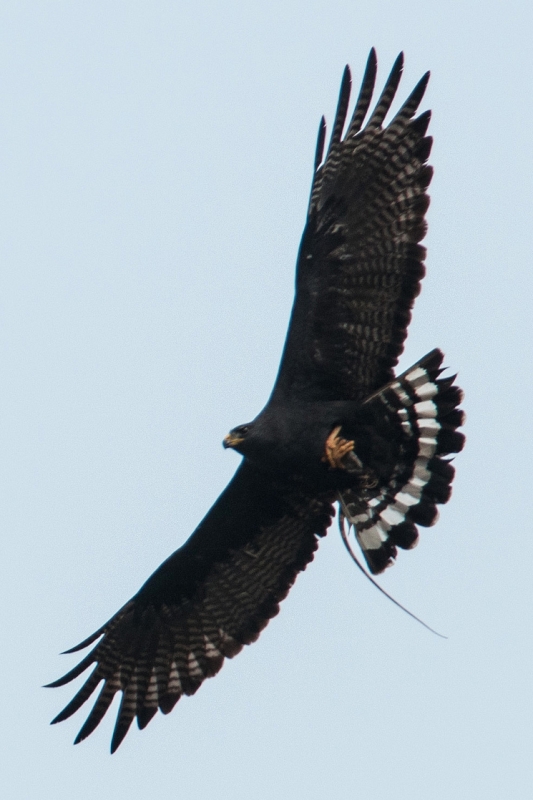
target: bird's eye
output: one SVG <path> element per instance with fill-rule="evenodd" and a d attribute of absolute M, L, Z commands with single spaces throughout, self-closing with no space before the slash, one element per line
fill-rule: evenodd
<path fill-rule="evenodd" d="M 241 426 L 238 428 L 238 432 L 245 435 L 246 434 L 248 433 L 249 429 L 249 427 L 247 426 Z"/>

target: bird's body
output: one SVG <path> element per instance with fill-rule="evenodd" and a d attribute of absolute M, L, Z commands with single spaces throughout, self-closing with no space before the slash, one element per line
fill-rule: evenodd
<path fill-rule="evenodd" d="M 357 404 L 352 401 L 337 402 L 317 401 L 319 402 L 276 403 L 270 404 L 248 425 L 249 431 L 244 441 L 233 446 L 260 469 L 275 475 L 321 483 L 326 487 L 329 471 L 323 461 L 324 443 L 332 429 L 337 425 L 357 417 Z"/>
<path fill-rule="evenodd" d="M 378 573 L 394 562 L 398 548 L 411 549 L 418 541 L 417 525 L 430 526 L 437 518 L 437 504 L 448 501 L 453 470 L 446 456 L 462 449 L 460 391 L 450 379 L 441 379 L 442 352 L 434 350 L 397 378 L 393 372 L 405 340 L 412 307 L 424 273 L 425 212 L 429 202 L 426 192 L 432 173 L 427 163 L 432 141 L 426 134 L 430 113 L 414 117 L 429 78 L 424 76 L 391 122 L 382 127 L 401 77 L 403 60 L 400 55 L 364 128 L 376 78 L 376 54 L 371 50 L 359 97 L 343 138 L 351 84 L 348 67 L 344 75 L 329 148 L 324 161 L 325 123 L 320 124 L 310 204 L 297 262 L 295 299 L 278 376 L 267 406 L 252 422 L 234 428 L 224 440 L 225 446 L 238 450 L 244 458 L 234 477 L 189 539 L 155 571 L 133 598 L 102 627 L 70 652 L 77 651 L 99 640 L 91 652 L 67 675 L 50 685 L 61 686 L 95 665 L 90 677 L 54 722 L 69 718 L 104 682 L 97 700 L 76 740 L 83 740 L 98 725 L 117 692 L 123 692 L 111 749 L 119 746 L 135 716 L 142 729 L 159 709 L 167 714 L 183 694 L 191 694 L 246 644 L 251 643 L 276 612 L 300 570 L 304 569 L 331 522 L 334 502 L 341 499 L 371 572 Z"/>

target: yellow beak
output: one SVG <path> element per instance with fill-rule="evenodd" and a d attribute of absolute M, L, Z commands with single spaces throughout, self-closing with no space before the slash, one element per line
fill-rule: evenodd
<path fill-rule="evenodd" d="M 245 439 L 229 432 L 223 439 L 223 448 L 233 448 L 240 444 Z"/>

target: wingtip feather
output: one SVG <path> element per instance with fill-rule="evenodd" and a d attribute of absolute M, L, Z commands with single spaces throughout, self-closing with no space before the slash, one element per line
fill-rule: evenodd
<path fill-rule="evenodd" d="M 111 755 L 115 753 L 123 741 L 128 732 L 133 720 L 133 716 L 124 719 L 119 718 L 115 727 L 111 742 L 110 751 Z"/>
<path fill-rule="evenodd" d="M 373 94 L 377 72 L 377 56 L 375 48 L 372 47 L 367 60 L 359 94 L 352 116 L 348 131 L 347 136 L 355 136 L 360 130 L 366 116 Z"/>
<path fill-rule="evenodd" d="M 314 172 L 315 174 L 322 161 L 323 157 L 325 140 L 326 136 L 326 121 L 324 116 L 322 116 L 319 125 L 315 154 L 314 163 Z"/>
<path fill-rule="evenodd" d="M 329 153 L 334 146 L 340 142 L 346 119 L 347 111 L 350 98 L 352 81 L 349 65 L 346 65 L 344 69 L 340 87 L 338 103 L 328 152 Z"/>
<path fill-rule="evenodd" d="M 104 632 L 106 628 L 101 628 L 95 632 L 85 639 L 80 643 L 75 646 L 60 653 L 61 655 L 65 655 L 74 653 L 86 648 L 100 637 Z"/>
<path fill-rule="evenodd" d="M 400 52 L 395 61 L 388 77 L 381 95 L 367 125 L 368 129 L 379 128 L 388 112 L 392 103 L 399 85 L 403 70 L 404 62 L 404 53 Z"/>
<path fill-rule="evenodd" d="M 431 72 L 427 71 L 418 82 L 402 106 L 395 119 L 401 118 L 403 116 L 412 117 L 418 107 L 424 96 L 427 88 Z"/>
<path fill-rule="evenodd" d="M 95 650 L 93 649 L 86 657 L 67 673 L 54 681 L 44 686 L 43 688 L 57 688 L 65 685 L 73 680 L 83 673 L 95 660 L 94 656 Z"/>

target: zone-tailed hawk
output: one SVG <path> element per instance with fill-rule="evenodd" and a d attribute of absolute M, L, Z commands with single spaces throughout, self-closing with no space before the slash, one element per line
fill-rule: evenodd
<path fill-rule="evenodd" d="M 448 501 L 454 471 L 446 456 L 461 450 L 465 438 L 456 430 L 462 423 L 461 392 L 451 379 L 440 378 L 442 353 L 435 349 L 401 376 L 393 376 L 424 271 L 427 193 L 433 170 L 427 164 L 432 139 L 426 136 L 430 112 L 415 117 L 430 75 L 426 73 L 387 127 L 382 127 L 402 74 L 403 56 L 399 55 L 376 105 L 364 126 L 374 89 L 377 61 L 372 49 L 352 116 L 343 137 L 351 87 L 350 70 L 345 68 L 330 143 L 324 160 L 325 120 L 320 123 L 309 209 L 297 261 L 295 299 L 277 380 L 268 403 L 254 421 L 234 428 L 223 442 L 244 456 L 233 479 L 189 539 L 156 570 L 135 596 L 90 637 L 68 652 L 78 651 L 99 640 L 78 666 L 49 686 L 62 686 L 95 665 L 84 685 L 53 722 L 71 717 L 103 682 L 98 698 L 75 742 L 83 740 L 97 727 L 117 692 L 123 693 L 110 749 L 117 749 L 135 717 L 143 729 L 159 709 L 168 714 L 183 694 L 190 695 L 244 646 L 256 640 L 287 594 L 299 571 L 305 569 L 331 522 L 334 502 L 340 498 L 371 572 L 378 573 L 394 562 L 398 548 L 411 549 L 418 539 L 417 525 L 427 526 L 436 522 L 437 504 Z"/>

